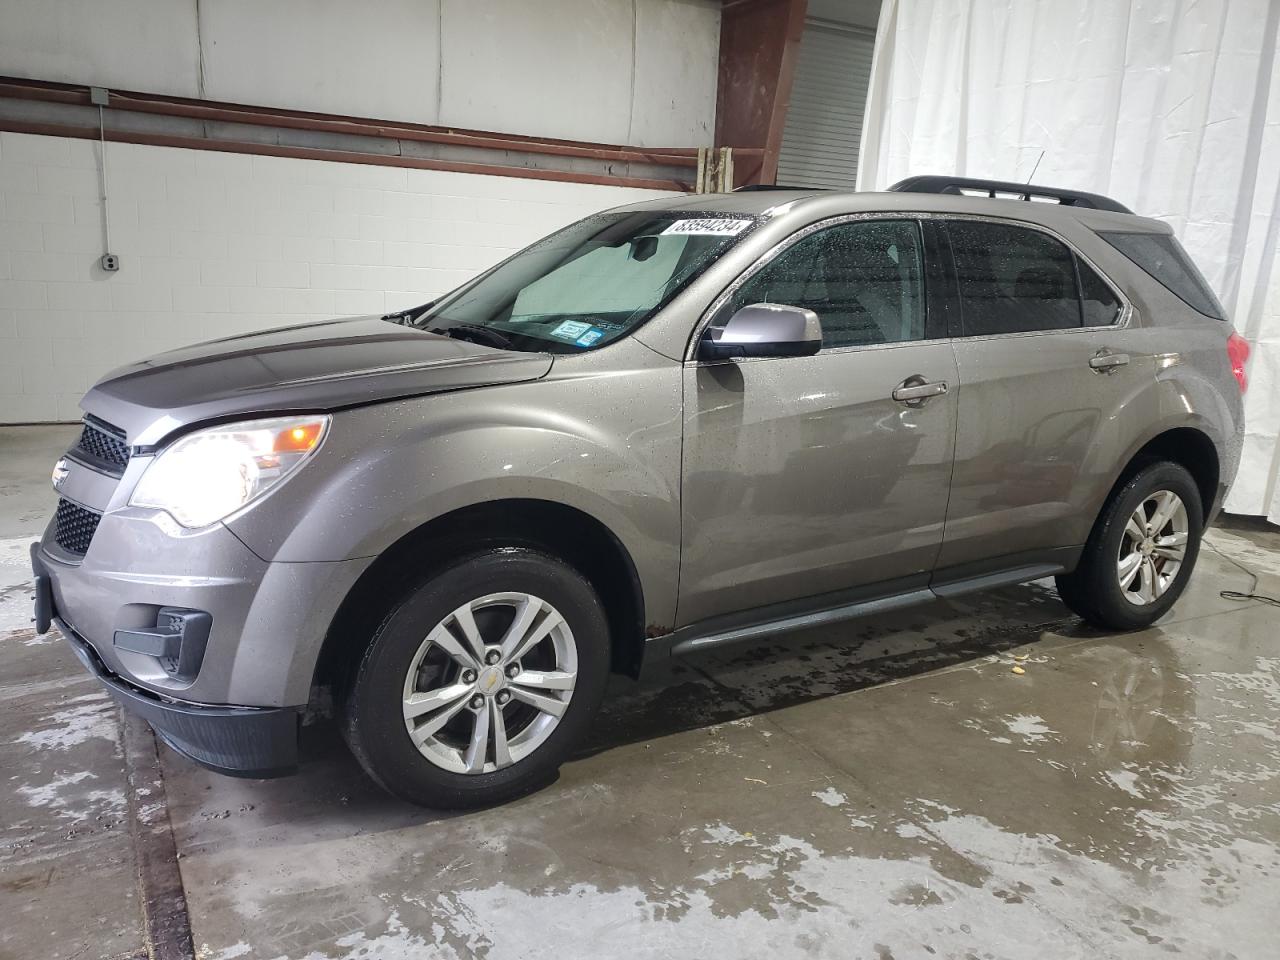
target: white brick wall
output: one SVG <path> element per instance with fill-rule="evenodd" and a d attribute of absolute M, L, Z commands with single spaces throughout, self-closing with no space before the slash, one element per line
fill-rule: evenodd
<path fill-rule="evenodd" d="M 659 194 L 642 190 L 122 144 L 107 144 L 112 245 L 123 266 L 116 275 L 100 271 L 102 227 L 95 142 L 0 132 L 0 422 L 76 420 L 81 395 L 103 372 L 130 360 L 196 341 L 313 319 L 392 310 L 426 301 L 558 226 L 604 208 Z"/>

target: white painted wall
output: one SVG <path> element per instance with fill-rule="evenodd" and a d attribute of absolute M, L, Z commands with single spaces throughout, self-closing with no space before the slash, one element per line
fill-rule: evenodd
<path fill-rule="evenodd" d="M 123 144 L 108 144 L 113 251 L 123 259 L 120 272 L 106 275 L 97 266 L 103 243 L 95 142 L 0 132 L 0 423 L 79 419 L 78 398 L 105 371 L 136 358 L 196 341 L 312 319 L 401 309 L 428 300 L 555 228 L 603 208 L 658 195 L 653 191 Z"/>
<path fill-rule="evenodd" d="M 91 0 L 0 0 L 0 75 L 114 87 L 192 97 L 198 96 L 199 54 L 195 0 L 125 0 L 118 2 Z"/>
<path fill-rule="evenodd" d="M 367 3 L 344 0 L 203 0 L 199 4 L 204 96 L 209 99 L 340 114 L 431 123 L 437 122 L 439 86 L 438 40 L 439 4 L 434 0 L 376 0 Z M 168 0 L 184 6 L 189 0 Z"/>
<path fill-rule="evenodd" d="M 0 74 L 244 103 L 552 137 L 657 146 L 710 145 L 714 123 L 720 6 L 717 0 L 385 0 L 367 3 L 333 0 L 200 0 L 175 0 L 0 0 Z"/>

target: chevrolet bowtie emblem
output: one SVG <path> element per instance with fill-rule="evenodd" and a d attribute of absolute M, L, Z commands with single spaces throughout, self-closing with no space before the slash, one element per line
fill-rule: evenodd
<path fill-rule="evenodd" d="M 52 484 L 55 489 L 60 489 L 70 473 L 68 462 L 65 458 L 60 458 L 54 466 L 52 474 Z"/>

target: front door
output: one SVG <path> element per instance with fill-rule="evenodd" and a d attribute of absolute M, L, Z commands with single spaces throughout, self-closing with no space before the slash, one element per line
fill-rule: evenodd
<path fill-rule="evenodd" d="M 1083 545 L 1130 438 L 1125 425 L 1153 420 L 1157 413 L 1134 408 L 1150 402 L 1150 391 L 1142 388 L 1154 375 L 1154 360 L 1144 331 L 1126 325 L 1126 313 L 1116 292 L 1087 262 L 1052 235 L 1025 225 L 983 220 L 958 220 L 947 223 L 958 288 L 960 324 L 954 344 L 962 386 L 958 395 L 958 438 L 945 541 L 938 563 L 940 577 L 982 573 L 983 569 L 1054 560 L 1055 553 Z"/>
<path fill-rule="evenodd" d="M 912 580 L 925 585 L 940 547 L 948 495 L 956 417 L 956 365 L 948 339 L 928 339 L 923 241 L 920 222 L 910 219 L 848 219 L 804 230 L 736 287 L 712 322 L 723 323 L 735 310 L 752 303 L 781 303 L 813 309 L 823 324 L 823 347 L 816 356 L 686 363 L 684 386 L 683 529 L 678 626 L 722 614 L 864 585 Z"/>

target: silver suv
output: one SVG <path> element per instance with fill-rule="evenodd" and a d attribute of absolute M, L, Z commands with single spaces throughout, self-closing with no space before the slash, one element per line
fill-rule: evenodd
<path fill-rule="evenodd" d="M 1146 626 L 1169 610 L 1190 577 L 1202 536 L 1238 467 L 1247 348 L 1165 224 L 1136 216 L 1105 196 L 929 176 L 878 194 L 766 189 L 648 201 L 592 216 L 545 238 L 436 302 L 400 314 L 296 326 L 179 349 L 112 372 L 85 396 L 83 434 L 53 471 L 61 501 L 42 541 L 33 546 L 38 630 L 55 623 L 90 671 L 176 750 L 221 773 L 262 778 L 294 769 L 300 715 L 330 690 L 347 742 L 370 775 L 393 793 L 423 805 L 457 807 L 502 801 L 546 783 L 592 722 L 611 672 L 637 675 L 642 663 L 994 586 L 1056 575 L 1061 599 L 1089 622 L 1118 631 Z"/>

